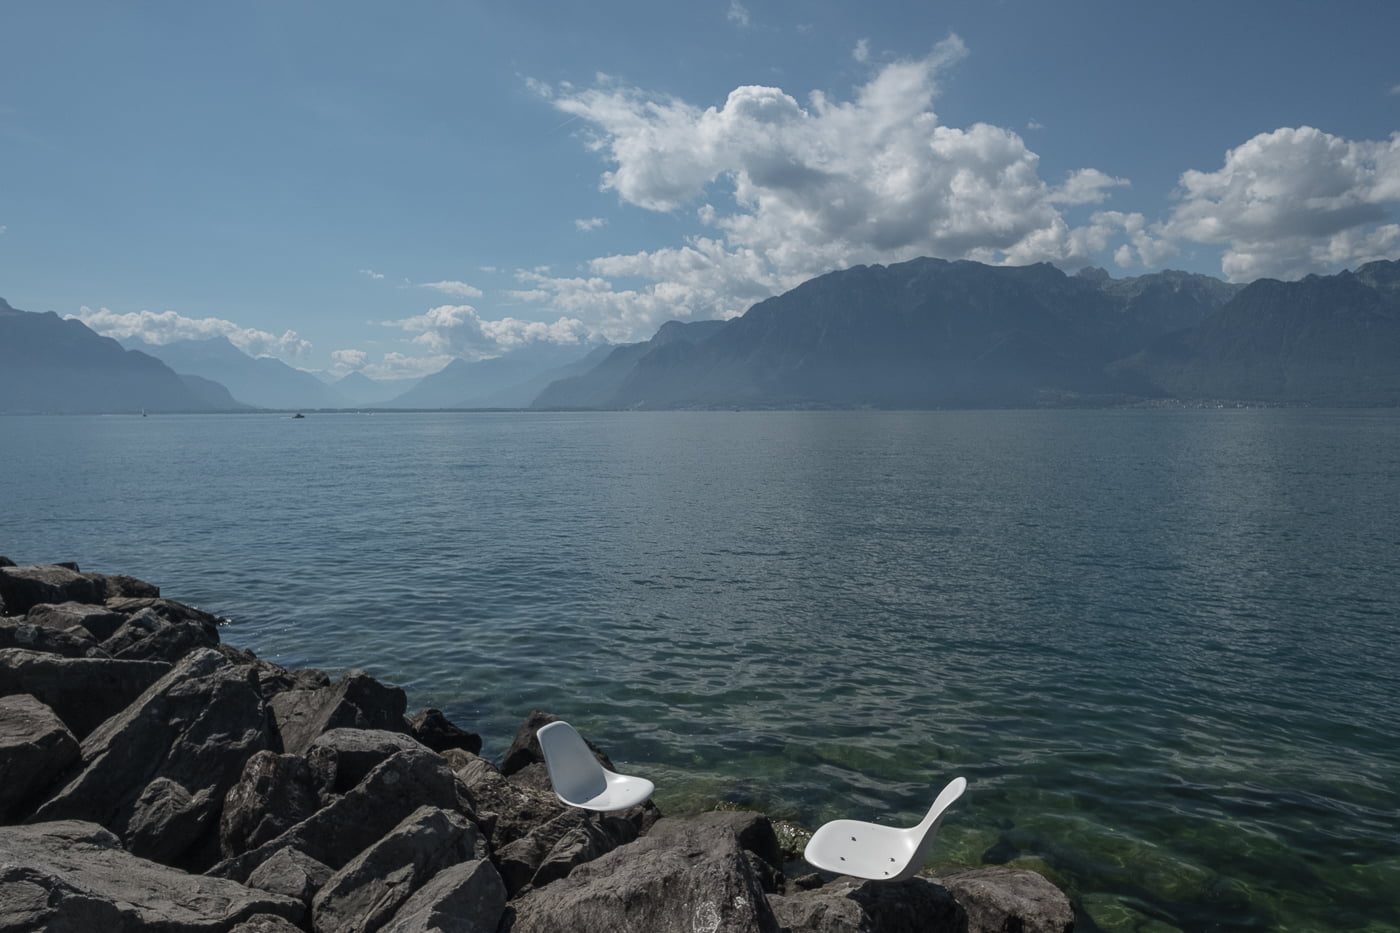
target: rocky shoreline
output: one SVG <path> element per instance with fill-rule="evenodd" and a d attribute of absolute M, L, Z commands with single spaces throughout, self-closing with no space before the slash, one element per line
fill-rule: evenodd
<path fill-rule="evenodd" d="M 670 933 L 913 933 L 1063 933 L 1073 928 L 1066 895 L 1034 872 L 992 867 L 889 884 L 823 876 L 800 863 L 800 833 L 781 832 L 761 813 L 719 810 L 687 817 L 664 817 L 652 802 L 620 813 L 594 814 L 566 807 L 552 794 L 534 731 L 555 717 L 532 711 L 500 763 L 481 758 L 482 739 L 428 708 L 410 717 L 404 692 L 356 670 L 335 681 L 319 670 L 288 670 L 220 642 L 217 617 L 160 596 L 159 588 L 127 576 L 84 573 L 73 563 L 19 567 L 0 556 L 0 931 L 235 931 L 239 933 L 467 931 L 474 933 Z"/>

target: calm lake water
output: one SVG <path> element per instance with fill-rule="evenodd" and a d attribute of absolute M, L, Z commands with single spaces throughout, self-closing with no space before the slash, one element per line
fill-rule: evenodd
<path fill-rule="evenodd" d="M 1400 411 L 1233 410 L 877 413 L 489 413 L 0 418 L 0 552 L 23 564 L 75 559 L 87 570 L 130 573 L 161 585 L 166 595 L 230 617 L 224 640 L 290 667 L 363 668 L 486 737 L 485 755 L 502 755 L 525 714 L 538 706 L 573 722 L 628 769 L 655 779 L 661 808 L 674 813 L 730 801 L 808 824 L 844 816 L 911 825 L 948 778 L 965 774 L 971 787 L 947 818 L 934 857 L 949 866 L 995 862 L 1036 867 L 1067 889 L 1082 909 L 1080 930 L 1400 930 L 1400 647 Z"/>

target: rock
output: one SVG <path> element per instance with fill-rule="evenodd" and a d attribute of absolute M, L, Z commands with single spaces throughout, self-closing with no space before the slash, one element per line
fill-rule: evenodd
<path fill-rule="evenodd" d="M 294 848 L 337 871 L 421 806 L 427 805 L 472 817 L 464 790 L 442 757 L 424 748 L 399 752 L 375 768 L 358 786 L 285 832 L 257 848 L 213 866 L 209 873 L 240 881 L 246 879 L 257 866 L 281 849 Z"/>
<path fill-rule="evenodd" d="M 404 716 L 407 700 L 401 688 L 383 685 L 362 671 L 352 671 L 336 683 L 315 689 L 294 689 L 279 693 L 270 700 L 273 716 L 282 751 L 292 754 L 303 754 L 310 748 L 315 739 L 327 731 L 337 728 L 378 729 L 407 734 L 408 728 Z"/>
<path fill-rule="evenodd" d="M 506 891 L 497 872 L 488 860 L 476 860 L 453 865 L 439 872 L 407 900 L 380 933 L 428 933 L 433 930 L 449 933 L 495 933 L 506 906 Z"/>
<path fill-rule="evenodd" d="M 296 849 L 284 848 L 275 853 L 253 871 L 247 882 L 248 886 L 289 897 L 302 902 L 309 909 L 316 893 L 323 887 L 334 873 L 329 867 Z"/>
<path fill-rule="evenodd" d="M 102 590 L 91 580 L 69 566 L 57 564 L 23 567 L 0 567 L 0 598 L 9 614 L 21 614 L 42 603 L 62 603 L 71 601 L 90 604 L 102 602 Z"/>
<path fill-rule="evenodd" d="M 64 821 L 0 828 L 0 930 L 121 933 L 156 930 L 178 933 L 223 931 L 259 915 L 271 915 L 299 923 L 306 909 L 299 902 L 221 879 L 187 874 L 127 853 L 113 834 L 91 823 Z"/>
<path fill-rule="evenodd" d="M 240 776 L 246 760 L 270 742 L 266 709 L 246 669 L 234 666 L 215 650 L 199 649 L 176 666 L 125 709 L 102 724 L 82 742 L 83 770 L 41 806 L 31 821 L 67 819 L 91 820 L 115 831 L 134 854 L 183 867 L 211 862 L 217 851 L 216 823 L 224 797 Z"/>
<path fill-rule="evenodd" d="M 536 827 L 527 834 L 494 850 L 493 858 L 510 897 L 514 897 L 534 880 L 535 876 L 554 848 L 566 836 L 580 828 L 587 818 L 585 811 L 569 808 L 545 824 Z"/>
<path fill-rule="evenodd" d="M 109 717 L 125 708 L 171 670 L 171 665 L 163 662 L 84 658 L 65 658 L 50 654 L 21 649 L 0 649 L 0 696 L 22 693 L 32 694 L 50 707 L 80 740 Z"/>
<path fill-rule="evenodd" d="M 940 885 L 922 878 L 890 883 L 842 878 L 816 890 L 781 896 L 769 896 L 773 911 L 787 933 L 848 933 L 867 930 L 882 933 L 971 933 L 965 925 L 965 915 L 952 895 Z M 1019 928 L 1006 927 L 1007 933 Z"/>
<path fill-rule="evenodd" d="M 500 928 L 501 933 L 600 933 L 604 931 L 633 930 L 660 933 L 778 933 L 779 927 L 750 865 L 731 830 L 714 824 L 669 829 L 664 838 L 643 837 L 576 868 L 565 878 L 531 890 L 508 906 Z"/>
<path fill-rule="evenodd" d="M 160 598 L 160 587 L 127 575 L 107 575 L 96 573 L 85 573 L 84 575 L 99 587 L 104 600 L 124 598 Z"/>
<path fill-rule="evenodd" d="M 480 735 L 464 731 L 450 722 L 440 710 L 432 708 L 425 708 L 409 722 L 410 733 L 420 742 L 434 751 L 441 752 L 454 748 L 467 750 L 473 754 L 479 754 L 482 747 L 482 739 Z"/>
<path fill-rule="evenodd" d="M 781 873 L 783 857 L 773 823 L 761 812 L 720 810 L 702 813 L 685 819 L 662 819 L 648 830 L 648 834 L 659 839 L 669 838 L 676 833 L 687 834 L 698 828 L 716 827 L 732 833 L 736 838 L 741 848 L 755 856 L 772 869 Z"/>
<path fill-rule="evenodd" d="M 639 834 L 635 822 L 617 816 L 598 814 L 576 822 L 573 828 L 564 833 L 549 850 L 530 879 L 531 886 L 538 888 L 568 876 L 577 868 L 637 839 Z"/>
<path fill-rule="evenodd" d="M 317 780 L 306 759 L 299 756 L 281 755 L 269 750 L 261 750 L 248 760 L 238 780 L 229 790 L 224 798 L 219 831 L 219 847 L 222 858 L 230 858 L 261 845 L 314 814 L 321 806 Z"/>
<path fill-rule="evenodd" d="M 530 712 L 518 731 L 500 766 L 501 773 L 509 777 L 536 763 L 543 765 L 544 759 L 536 734 L 540 727 L 559 720 L 553 714 L 537 709 Z M 616 771 L 617 769 L 605 753 L 590 741 L 585 739 L 586 743 L 606 769 Z"/>
<path fill-rule="evenodd" d="M 194 622 L 215 629 L 225 620 L 218 616 L 180 602 L 152 596 L 111 596 L 104 601 L 107 608 L 125 615 L 134 615 L 148 608 L 169 622 Z"/>
<path fill-rule="evenodd" d="M 71 658 L 92 657 L 109 657 L 87 631 L 79 627 L 64 630 L 31 623 L 24 617 L 7 617 L 0 619 L 0 649 L 18 648 Z"/>
<path fill-rule="evenodd" d="M 229 933 L 302 933 L 301 928 L 280 917 L 274 915 L 260 914 L 233 927 Z"/>
<path fill-rule="evenodd" d="M 313 901 L 313 922 L 316 933 L 335 933 L 376 930 L 393 917 L 405 900 L 438 872 L 454 864 L 485 858 L 486 844 L 475 826 L 465 816 L 433 807 L 420 807 L 382 838 L 346 864 L 327 881 Z"/>
<path fill-rule="evenodd" d="M 100 605 L 92 605 L 75 602 L 66 602 L 57 604 L 39 604 L 29 609 L 25 617 L 27 623 L 53 629 L 64 630 L 81 625 L 90 637 L 98 642 L 106 640 L 126 621 L 127 616 Z"/>
<path fill-rule="evenodd" d="M 20 694 L 0 698 L 0 820 L 7 820 L 21 809 L 30 799 L 48 788 L 80 755 L 78 741 L 51 709 L 33 696 Z"/>
<path fill-rule="evenodd" d="M 1073 911 L 1067 896 L 1041 875 L 1029 870 L 994 867 L 984 867 L 947 876 L 940 880 L 965 910 L 968 918 L 967 933 L 1001 933 L 1010 929 L 1022 933 L 1068 933 L 1073 927 Z"/>
<path fill-rule="evenodd" d="M 343 727 L 329 730 L 317 737 L 305 756 L 321 787 L 332 793 L 343 794 L 357 785 L 379 764 L 401 751 L 424 748 L 419 742 L 407 734 L 374 729 L 355 729 Z"/>
<path fill-rule="evenodd" d="M 479 821 L 488 831 L 493 851 L 497 851 L 553 820 L 568 809 L 551 791 L 541 791 L 520 787 L 508 780 L 486 759 L 471 755 L 464 765 L 459 766 L 456 773 L 464 785 L 471 805 Z M 454 755 L 454 761 L 460 761 L 460 756 Z"/>
<path fill-rule="evenodd" d="M 206 622 L 185 620 L 173 621 L 151 608 L 144 608 L 127 618 L 126 622 L 110 637 L 101 643 L 102 649 L 114 658 L 128 660 L 158 660 L 174 663 L 198 648 L 216 648 L 219 644 L 218 628 Z"/>

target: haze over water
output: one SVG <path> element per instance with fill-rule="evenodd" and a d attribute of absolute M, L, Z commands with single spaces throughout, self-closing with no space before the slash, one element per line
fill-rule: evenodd
<path fill-rule="evenodd" d="M 963 773 L 971 787 L 946 820 L 934 858 L 950 866 L 1008 862 L 1043 869 L 1086 909 L 1080 930 L 1394 930 L 1400 869 L 1397 817 L 1400 587 L 1400 412 L 1254 410 L 866 413 L 542 413 L 0 418 L 1 552 L 22 564 L 76 559 L 86 570 L 133 574 L 161 585 L 165 595 L 230 617 L 223 640 L 289 667 L 362 668 L 485 737 L 487 756 L 499 756 L 532 707 L 572 720 L 624 767 L 656 779 L 661 809 L 676 812 L 725 800 L 815 825 L 840 816 L 912 824 L 945 780 Z"/>

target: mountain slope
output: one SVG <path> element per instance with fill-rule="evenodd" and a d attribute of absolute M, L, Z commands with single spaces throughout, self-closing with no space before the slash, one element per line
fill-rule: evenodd
<path fill-rule="evenodd" d="M 144 353 L 125 350 L 114 340 L 96 334 L 78 320 L 64 320 L 53 312 L 35 313 L 17 310 L 0 298 L 0 412 L 104 413 L 149 411 L 156 412 L 228 410 L 240 407 L 217 387 L 205 384 L 192 387 L 164 363 Z"/>
<path fill-rule="evenodd" d="M 345 399 L 310 373 L 298 370 L 274 358 L 254 358 L 240 350 L 224 337 L 203 340 L 181 340 L 162 345 L 151 345 L 134 338 L 124 341 L 128 346 L 156 357 L 178 372 L 214 380 L 226 386 L 237 400 L 256 407 L 280 409 L 347 407 Z"/>
<path fill-rule="evenodd" d="M 522 407 L 530 402 L 526 392 L 511 392 L 545 373 L 575 363 L 595 349 L 594 345 L 536 344 L 500 357 L 474 361 L 455 359 L 438 372 L 425 377 L 412 389 L 387 403 L 384 407 L 401 408 L 459 408 Z M 502 398 L 515 404 L 501 405 Z"/>

